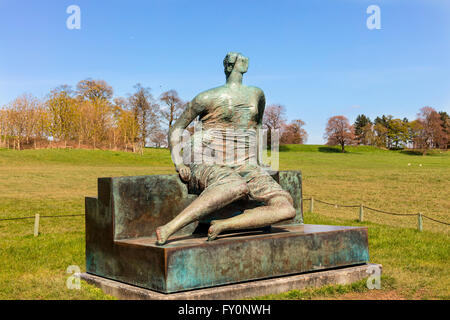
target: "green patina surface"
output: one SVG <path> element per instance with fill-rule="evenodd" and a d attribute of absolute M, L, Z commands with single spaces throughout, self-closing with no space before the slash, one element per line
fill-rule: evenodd
<path fill-rule="evenodd" d="M 250 235 L 243 235 L 221 239 L 222 243 L 211 243 L 189 247 L 177 250 L 169 254 L 167 277 L 167 292 L 174 292 L 184 290 L 265 278 L 299 273 L 367 262 L 369 258 L 367 246 L 367 234 L 365 228 L 353 228 L 306 225 L 289 225 L 279 227 L 269 233 Z"/>
<path fill-rule="evenodd" d="M 223 63 L 226 80 L 224 85 L 201 92 L 188 103 L 169 131 L 169 146 L 173 162 L 182 179 L 201 195 L 177 216 L 164 225 L 159 226 L 156 232 L 159 244 L 165 244 L 170 237 L 191 222 L 201 220 L 212 223 L 208 231 L 208 240 L 213 240 L 223 232 L 270 226 L 296 217 L 296 211 L 292 204 L 292 196 L 271 178 L 268 168 L 263 161 L 265 134 L 262 130 L 265 107 L 265 94 L 260 88 L 243 84 L 243 75 L 248 71 L 249 59 L 239 52 L 229 52 L 224 58 Z M 216 219 L 210 214 L 216 214 L 226 206 L 243 198 L 264 203 L 263 206 L 251 204 L 243 214 L 226 209 L 228 216 L 220 214 Z M 182 144 L 184 132 L 198 118 L 193 134 Z M 267 134 L 273 148 L 277 143 L 277 133 L 271 129 Z"/>
<path fill-rule="evenodd" d="M 169 221 L 198 196 L 191 194 L 186 184 L 182 183 L 177 175 L 161 175 L 130 177 L 99 178 L 98 198 L 86 198 L 86 256 L 87 272 L 97 275 L 154 290 L 167 293 L 205 287 L 310 271 L 326 268 L 363 263 L 369 260 L 366 228 L 357 228 L 302 225 L 301 173 L 297 171 L 285 171 L 273 177 L 293 198 L 297 216 L 286 224 L 274 226 L 270 229 L 255 229 L 247 232 L 222 234 L 216 241 L 207 242 L 204 234 L 192 234 L 198 223 L 193 223 L 180 230 L 164 247 L 156 244 L 155 231 L 156 227 Z M 243 211 L 238 202 L 222 211 L 219 216 L 235 215 Z M 240 204 L 248 206 L 248 201 Z"/>

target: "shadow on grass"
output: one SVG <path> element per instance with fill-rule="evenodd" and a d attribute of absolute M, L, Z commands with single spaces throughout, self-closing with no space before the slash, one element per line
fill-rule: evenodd
<path fill-rule="evenodd" d="M 423 152 L 419 150 L 404 150 L 400 151 L 401 154 L 417 156 L 422 156 L 423 154 Z"/>
<path fill-rule="evenodd" d="M 318 148 L 319 153 L 320 152 L 331 153 L 343 153 L 340 148 L 326 146 L 322 146 Z M 349 152 L 347 151 L 343 152 L 345 153 Z"/>
<path fill-rule="evenodd" d="M 416 156 L 438 156 L 443 155 L 447 152 L 439 149 L 427 150 L 426 151 L 417 149 L 406 149 L 408 150 L 403 150 L 399 152 L 402 154 Z"/>

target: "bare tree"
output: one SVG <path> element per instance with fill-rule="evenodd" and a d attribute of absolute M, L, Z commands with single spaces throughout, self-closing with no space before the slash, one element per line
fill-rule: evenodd
<path fill-rule="evenodd" d="M 8 109 L 7 116 L 8 118 L 10 135 L 14 137 L 14 148 L 21 149 L 24 143 L 28 144 L 31 138 L 33 138 L 37 128 L 39 120 L 37 111 L 41 104 L 38 99 L 29 94 L 23 94 L 11 102 Z"/>
<path fill-rule="evenodd" d="M 153 131 L 150 136 L 150 141 L 152 142 L 154 146 L 158 148 L 163 147 L 167 147 L 167 133 L 165 130 L 159 129 L 157 129 Z"/>
<path fill-rule="evenodd" d="M 163 92 L 159 98 L 162 103 L 161 112 L 162 117 L 167 123 L 169 130 L 174 122 L 179 116 L 183 110 L 185 105 L 183 101 L 180 98 L 176 90 L 168 90 L 170 91 Z"/>
<path fill-rule="evenodd" d="M 421 129 L 416 139 L 419 145 L 421 145 L 425 154 L 427 149 L 438 147 L 446 144 L 446 134 L 444 130 L 443 122 L 439 113 L 434 109 L 427 106 L 422 108 L 418 114 L 418 118 L 417 121 L 421 124 Z"/>
<path fill-rule="evenodd" d="M 286 122 L 285 115 L 285 107 L 281 105 L 269 105 L 265 110 L 264 116 L 263 119 L 263 125 L 269 129 L 280 129 L 285 122 Z"/>
<path fill-rule="evenodd" d="M 267 144 L 270 145 L 272 140 L 272 132 L 275 130 L 281 130 L 286 123 L 285 112 L 285 107 L 281 105 L 269 105 L 265 110 L 263 118 L 263 127 L 268 130 L 267 135 Z"/>
<path fill-rule="evenodd" d="M 7 110 L 1 109 L 0 110 L 0 148 L 8 146 L 7 145 L 6 140 L 8 128 L 7 124 L 8 120 L 7 115 Z"/>
<path fill-rule="evenodd" d="M 113 132 L 113 142 L 115 145 L 120 144 L 127 151 L 130 144 L 134 153 L 136 150 L 136 142 L 138 142 L 140 135 L 140 130 L 139 125 L 136 118 L 133 109 L 129 107 L 128 100 L 120 97 L 115 99 L 114 100 L 114 120 L 115 126 Z"/>
<path fill-rule="evenodd" d="M 151 88 L 145 88 L 140 84 L 136 84 L 134 87 L 136 91 L 134 94 L 129 97 L 129 102 L 132 107 L 136 121 L 139 125 L 140 129 L 140 148 L 142 153 L 147 141 L 149 137 L 149 132 L 161 129 L 160 128 L 159 105 L 155 103 L 152 95 L 150 92 Z"/>
<path fill-rule="evenodd" d="M 84 131 L 82 135 L 84 139 L 88 139 L 94 148 L 103 144 L 108 140 L 109 131 L 112 125 L 112 116 L 111 114 L 112 104 L 110 100 L 113 95 L 113 89 L 103 80 L 97 80 L 87 79 L 81 81 L 77 84 L 78 96 L 77 95 L 78 111 L 78 118 Z"/>
<path fill-rule="evenodd" d="M 353 144 L 355 139 L 353 128 L 350 124 L 348 120 L 345 116 L 332 116 L 328 121 L 325 131 L 324 138 L 327 139 L 327 145 L 341 145 L 341 151 L 345 153 L 345 145 Z"/>
<path fill-rule="evenodd" d="M 113 95 L 113 91 L 112 87 L 107 84 L 105 80 L 93 80 L 88 78 L 79 82 L 77 85 L 77 89 L 79 94 L 86 99 L 93 101 L 98 99 L 103 100 L 110 100 Z"/>

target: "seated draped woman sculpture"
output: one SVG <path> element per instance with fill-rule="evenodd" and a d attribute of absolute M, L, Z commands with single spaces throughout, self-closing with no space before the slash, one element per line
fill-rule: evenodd
<path fill-rule="evenodd" d="M 240 214 L 229 218 L 212 221 L 208 231 L 208 240 L 213 240 L 224 231 L 263 227 L 293 218 L 296 214 L 291 195 L 280 186 L 263 167 L 260 157 L 254 146 L 258 143 L 258 132 L 262 125 L 265 103 L 264 91 L 256 87 L 242 85 L 242 78 L 248 67 L 248 59 L 239 53 L 231 52 L 226 55 L 224 63 L 227 84 L 200 93 L 190 102 L 169 132 L 169 145 L 176 168 L 182 180 L 201 192 L 200 196 L 171 221 L 156 229 L 157 243 L 161 245 L 167 242 L 170 236 L 185 226 L 237 200 L 246 199 L 261 201 L 264 205 L 246 210 Z M 192 146 L 200 138 L 203 157 L 201 161 L 183 162 L 183 156 L 175 149 L 181 145 L 183 131 L 198 117 L 203 130 L 195 132 L 191 139 Z"/>

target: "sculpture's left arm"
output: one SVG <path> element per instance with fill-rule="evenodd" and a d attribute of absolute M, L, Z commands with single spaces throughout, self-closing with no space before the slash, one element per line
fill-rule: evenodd
<path fill-rule="evenodd" d="M 264 92 L 262 90 L 258 89 L 259 90 L 258 95 L 258 106 L 257 127 L 257 137 L 256 135 L 257 143 L 257 164 L 260 166 L 265 166 L 262 160 L 262 146 L 260 143 L 260 135 L 262 135 L 263 119 L 265 108 L 265 102 L 266 104 Z"/>

